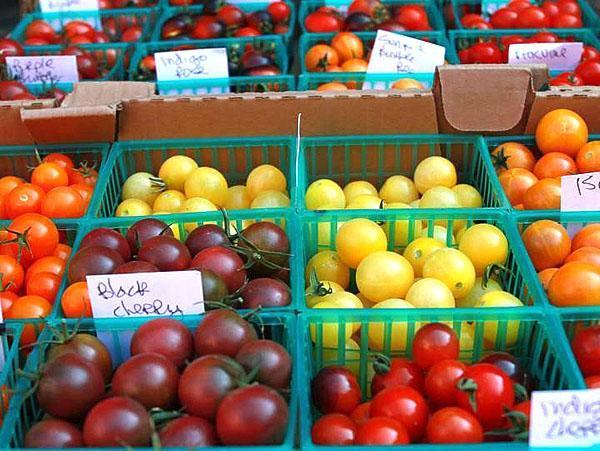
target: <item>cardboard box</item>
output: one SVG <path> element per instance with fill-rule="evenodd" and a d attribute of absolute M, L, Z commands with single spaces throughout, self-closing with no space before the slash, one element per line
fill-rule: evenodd
<path fill-rule="evenodd" d="M 53 108 L 55 104 L 54 100 L 48 99 L 39 99 L 41 100 L 30 101 L 0 102 L 0 128 L 1 144 L 6 146 L 23 145 L 31 145 L 35 143 L 33 137 L 23 122 L 21 116 L 21 112 L 25 110 L 30 110 L 32 111 Z"/>

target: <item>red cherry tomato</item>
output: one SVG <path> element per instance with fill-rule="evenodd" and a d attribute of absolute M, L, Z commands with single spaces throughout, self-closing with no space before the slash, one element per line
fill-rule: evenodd
<path fill-rule="evenodd" d="M 352 412 L 350 416 L 353 421 L 359 426 L 365 423 L 370 417 L 370 408 L 371 402 L 365 402 L 358 405 Z"/>
<path fill-rule="evenodd" d="M 575 15 L 567 14 L 560 13 L 559 15 L 552 19 L 552 28 L 581 28 L 583 25 L 581 18 Z"/>
<path fill-rule="evenodd" d="M 478 420 L 470 413 L 460 408 L 454 407 L 446 407 L 434 413 L 431 417 L 427 426 L 426 434 L 428 443 L 437 444 L 466 443 L 479 443 L 483 442 L 484 436 L 482 427 Z"/>
<path fill-rule="evenodd" d="M 359 427 L 346 415 L 334 413 L 326 415 L 318 419 L 313 425 L 311 433 L 312 441 L 318 445 L 333 445 L 340 446 L 353 444 Z"/>
<path fill-rule="evenodd" d="M 358 428 L 355 444 L 360 445 L 402 445 L 410 443 L 410 438 L 406 428 L 401 422 L 392 418 L 380 417 L 376 417 L 370 419 Z"/>
<path fill-rule="evenodd" d="M 577 75 L 581 77 L 586 85 L 600 86 L 600 60 L 586 60 L 577 67 L 575 71 Z"/>
<path fill-rule="evenodd" d="M 527 29 L 548 28 L 550 27 L 550 20 L 542 8 L 535 6 L 530 6 L 520 12 L 515 23 L 515 28 Z"/>
<path fill-rule="evenodd" d="M 578 331 L 575 335 L 571 343 L 573 351 L 582 372 L 586 377 L 589 376 L 600 375 L 600 325 L 595 325 Z"/>
<path fill-rule="evenodd" d="M 499 9 L 491 15 L 490 20 L 491 25 L 495 28 L 500 29 L 509 29 L 514 28 L 514 25 L 518 16 L 517 12 L 507 7 Z"/>
<path fill-rule="evenodd" d="M 362 396 L 358 383 L 354 374 L 344 367 L 334 366 L 322 368 L 319 372 L 313 379 L 311 385 L 312 396 L 313 402 L 319 411 L 323 413 L 338 413 L 349 414 L 359 405 Z"/>
<path fill-rule="evenodd" d="M 424 375 L 422 369 L 415 363 L 407 359 L 401 358 L 396 358 L 390 359 L 381 355 L 376 358 L 373 366 L 376 373 L 371 382 L 371 393 L 373 397 L 382 390 L 386 388 L 401 385 L 411 387 L 422 393 L 424 388 Z"/>
<path fill-rule="evenodd" d="M 471 63 L 490 64 L 498 64 L 503 62 L 502 53 L 500 49 L 496 43 L 490 42 L 480 42 L 470 47 L 469 52 L 469 58 Z"/>
<path fill-rule="evenodd" d="M 415 335 L 412 346 L 413 357 L 417 365 L 426 371 L 439 361 L 450 359 L 457 359 L 459 355 L 459 340 L 454 330 L 445 324 L 439 323 L 430 323 L 420 329 Z"/>
<path fill-rule="evenodd" d="M 392 418 L 401 422 L 406 428 L 412 441 L 419 441 L 424 434 L 428 418 L 429 412 L 427 403 L 423 397 L 415 390 L 409 387 L 403 386 L 398 386 L 385 389 L 377 394 L 372 400 L 370 414 L 372 418 L 378 417 L 382 416 Z"/>
<path fill-rule="evenodd" d="M 600 50 L 599 50 L 592 46 L 588 45 L 584 45 L 582 53 L 581 61 L 594 60 L 600 60 Z"/>
<path fill-rule="evenodd" d="M 551 86 L 582 86 L 585 84 L 583 80 L 580 76 L 573 72 L 565 72 L 558 75 L 551 80 L 550 83 Z"/>
<path fill-rule="evenodd" d="M 433 365 L 429 370 L 425 379 L 425 392 L 431 403 L 437 407 L 452 406 L 456 405 L 458 392 L 456 385 L 458 381 L 463 375 L 467 367 L 465 364 L 457 360 L 443 360 Z"/>

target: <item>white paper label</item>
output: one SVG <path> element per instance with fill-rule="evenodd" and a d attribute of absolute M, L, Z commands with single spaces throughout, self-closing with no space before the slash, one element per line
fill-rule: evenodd
<path fill-rule="evenodd" d="M 177 271 L 173 272 L 159 272 L 86 276 L 93 317 L 98 318 L 121 318 L 159 316 L 178 316 L 192 314 L 200 314 L 204 312 L 204 305 L 201 273 L 197 271 Z"/>
<path fill-rule="evenodd" d="M 6 58 L 7 68 L 11 77 L 23 83 L 38 84 L 67 83 L 75 83 L 79 81 L 79 75 L 77 65 L 76 56 L 72 55 L 49 55 L 45 56 L 9 57 Z"/>
<path fill-rule="evenodd" d="M 436 67 L 444 64 L 445 52 L 445 48 L 441 46 L 406 36 L 378 29 L 368 66 L 367 73 L 433 73 Z"/>
<path fill-rule="evenodd" d="M 546 64 L 550 70 L 565 71 L 573 71 L 578 65 L 581 59 L 583 48 L 583 43 L 579 42 L 565 42 L 561 43 L 542 43 L 520 44 L 510 44 L 509 49 L 508 64 Z"/>
<path fill-rule="evenodd" d="M 561 211 L 597 211 L 600 204 L 600 172 L 593 173 L 588 173 L 565 176 L 561 177 Z"/>
<path fill-rule="evenodd" d="M 98 0 L 39 0 L 40 9 L 42 13 L 64 12 L 77 11 L 95 11 L 99 10 L 99 4 Z"/>
<path fill-rule="evenodd" d="M 566 448 L 587 447 L 600 443 L 600 389 L 584 390 L 540 391 L 531 393 L 531 412 L 529 432 L 529 447 L 562 447 Z"/>
<path fill-rule="evenodd" d="M 225 48 L 206 48 L 202 49 L 155 53 L 157 80 L 162 81 L 189 80 L 211 78 L 229 78 L 227 52 Z"/>

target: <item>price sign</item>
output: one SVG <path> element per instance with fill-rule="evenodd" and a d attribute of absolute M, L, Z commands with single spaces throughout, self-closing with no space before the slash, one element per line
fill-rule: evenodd
<path fill-rule="evenodd" d="M 561 177 L 561 211 L 596 211 L 600 209 L 600 172 L 589 173 L 565 176 Z"/>
<path fill-rule="evenodd" d="M 509 49 L 508 63 L 513 64 L 546 64 L 550 70 L 565 71 L 573 71 L 578 65 L 581 59 L 583 48 L 583 43 L 579 42 L 567 42 L 563 43 L 543 43 L 521 44 L 510 44 Z"/>
<path fill-rule="evenodd" d="M 57 83 L 75 83 L 79 81 L 79 75 L 77 65 L 76 56 L 72 55 L 49 55 L 43 56 L 7 57 L 6 62 L 7 68 L 11 77 L 26 84 L 45 84 L 49 85 Z"/>
<path fill-rule="evenodd" d="M 161 316 L 179 316 L 191 314 L 200 314 L 204 312 L 204 305 L 201 273 L 197 271 L 177 271 L 173 272 L 164 272 L 121 274 L 86 276 L 93 317 L 98 318 L 119 318 Z"/>
<path fill-rule="evenodd" d="M 225 48 L 206 48 L 202 49 L 155 53 L 157 80 L 163 81 L 189 80 L 211 78 L 229 78 L 227 52 Z"/>
<path fill-rule="evenodd" d="M 40 9 L 42 13 L 70 12 L 71 11 L 95 11 L 99 10 L 99 5 L 98 0 L 39 0 Z"/>

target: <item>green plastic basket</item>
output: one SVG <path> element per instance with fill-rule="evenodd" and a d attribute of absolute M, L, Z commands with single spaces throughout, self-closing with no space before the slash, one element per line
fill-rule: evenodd
<path fill-rule="evenodd" d="M 161 32 L 164 24 L 171 18 L 179 14 L 186 13 L 192 15 L 200 15 L 204 9 L 204 4 L 181 7 L 175 7 L 168 5 L 168 0 L 167 4 L 164 8 L 160 17 L 157 21 L 151 36 L 151 41 L 162 41 Z M 285 34 L 275 34 L 263 35 L 271 37 L 278 36 L 283 37 L 286 43 L 290 42 L 294 34 L 296 19 L 296 12 L 294 3 L 290 1 L 286 2 L 290 8 L 289 29 Z M 270 4 L 267 2 L 259 2 L 243 2 L 236 5 L 246 13 L 249 13 L 265 9 Z"/>
<path fill-rule="evenodd" d="M 569 352 L 558 323 L 547 320 L 541 310 L 533 308 L 525 310 L 511 309 L 493 309 L 480 313 L 476 311 L 460 312 L 453 310 L 436 311 L 398 311 L 388 310 L 384 312 L 369 311 L 346 313 L 323 310 L 319 313 L 303 314 L 298 325 L 300 348 L 299 352 L 298 378 L 300 389 L 300 407 L 301 449 L 306 450 L 360 450 L 368 448 L 359 446 L 333 447 L 324 447 L 313 444 L 311 437 L 312 422 L 319 416 L 311 401 L 310 381 L 321 368 L 331 365 L 343 365 L 355 372 L 365 399 L 368 393 L 373 372 L 369 370 L 369 334 L 374 342 L 383 342 L 383 354 L 390 356 L 411 356 L 412 339 L 419 326 L 432 322 L 441 322 L 452 325 L 461 339 L 461 360 L 469 363 L 477 361 L 487 353 L 493 351 L 510 351 L 538 381 L 538 388 L 542 390 L 580 388 L 579 380 L 569 360 L 564 357 Z M 508 442 L 473 445 L 426 445 L 422 444 L 402 446 L 403 450 L 453 450 L 470 449 L 479 451 L 490 449 L 527 450 L 527 443 Z M 344 341 L 346 327 L 357 329 L 360 325 L 360 337 L 351 349 L 330 349 L 328 343 L 333 340 Z M 391 352 L 393 342 L 397 352 Z"/>
<path fill-rule="evenodd" d="M 20 339 L 22 331 L 22 325 L 17 323 L 2 325 L 2 330 L 0 333 L 0 352 L 1 356 L 0 365 L 0 399 L 3 399 L 0 403 L 0 414 L 3 419 L 7 419 L 9 414 L 10 406 L 5 406 L 5 398 L 9 397 L 11 403 L 14 396 L 12 392 L 16 391 L 20 379 L 18 378 L 17 371 L 20 367 L 20 357 L 19 353 Z M 0 443 L 6 444 L 13 432 L 11 427 L 7 425 L 5 420 L 0 425 Z"/>
<path fill-rule="evenodd" d="M 421 5 L 425 7 L 431 26 L 435 30 L 445 30 L 445 24 L 442 14 L 439 9 L 436 1 L 426 0 L 383 0 L 382 3 L 389 7 L 396 7 L 406 5 Z M 298 18 L 301 29 L 303 33 L 308 33 L 304 23 L 307 16 L 322 6 L 347 6 L 352 2 L 339 1 L 339 2 L 328 0 L 302 0 L 300 3 Z"/>
<path fill-rule="evenodd" d="M 323 73 L 304 73 L 299 76 L 298 91 L 315 90 L 321 85 L 326 83 L 337 82 L 345 84 L 350 88 L 355 89 L 367 89 L 363 84 L 368 83 L 369 89 L 384 90 L 392 89 L 392 85 L 397 81 L 404 78 L 410 78 L 419 81 L 427 89 L 431 89 L 433 84 L 434 73 L 389 74 L 376 74 L 332 72 L 330 73 L 327 72 Z"/>
<path fill-rule="evenodd" d="M 298 205 L 305 209 L 304 194 L 311 183 L 322 178 L 330 178 L 343 186 L 348 182 L 358 180 L 366 180 L 372 183 L 379 189 L 388 177 L 394 175 L 403 175 L 411 177 L 415 168 L 424 158 L 434 155 L 440 155 L 452 161 L 457 169 L 459 183 L 467 183 L 473 185 L 482 194 L 484 207 L 505 208 L 507 204 L 498 180 L 494 173 L 492 162 L 482 139 L 474 136 L 442 135 L 381 135 L 361 136 L 357 135 L 344 137 L 322 137 L 302 139 L 298 183 Z"/>
<path fill-rule="evenodd" d="M 94 334 L 101 334 L 104 341 L 110 349 L 113 360 L 113 365 L 118 365 L 126 359 L 129 347 L 127 343 L 131 336 L 132 332 L 149 320 L 145 319 L 115 320 L 108 319 L 104 320 L 84 320 L 78 325 L 77 321 L 70 321 L 66 322 L 69 331 L 79 326 L 79 331 Z M 7 434 L 7 440 L 3 440 L 2 444 L 7 444 L 12 448 L 22 448 L 25 434 L 32 424 L 43 416 L 34 396 L 25 399 L 22 393 L 29 388 L 31 383 L 25 379 L 20 379 L 20 385 L 21 389 L 12 402 L 8 416 L 4 419 L 4 427 L 13 434 Z M 296 352 L 296 320 L 294 315 L 261 313 L 259 319 L 264 325 L 265 337 L 284 345 L 292 357 L 293 365 L 297 365 Z M 297 374 L 294 369 L 291 382 L 291 393 L 289 403 L 289 420 L 287 432 L 282 445 L 248 447 L 208 447 L 207 450 L 257 451 L 262 450 L 282 451 L 293 448 L 295 427 L 297 421 L 298 391 Z M 27 362 L 26 370 L 34 372 L 42 363 L 48 344 L 44 344 L 35 348 Z M 192 331 L 203 320 L 202 316 L 186 316 L 180 319 Z M 52 337 L 50 332 L 46 329 L 42 338 L 45 342 Z M 56 326 L 61 327 L 61 323 L 57 321 Z M 162 448 L 166 450 L 183 448 Z M 153 448 L 134 448 L 151 450 Z M 84 450 L 89 448 L 79 448 Z"/>
<path fill-rule="evenodd" d="M 408 244 L 420 236 L 427 226 L 426 236 L 433 236 L 433 226 L 436 221 L 443 221 L 447 229 L 446 242 L 448 247 L 457 247 L 453 241 L 454 231 L 464 226 L 468 227 L 476 223 L 486 223 L 494 225 L 503 231 L 509 243 L 509 253 L 505 266 L 508 270 L 499 277 L 504 290 L 514 295 L 528 306 L 542 306 L 547 305 L 538 297 L 539 293 L 536 289 L 536 273 L 528 263 L 526 251 L 515 226 L 502 211 L 494 209 L 457 209 L 453 210 L 417 209 L 385 209 L 381 210 L 359 210 L 306 212 L 302 215 L 300 252 L 297 259 L 302 269 L 295 272 L 297 279 L 295 284 L 297 301 L 303 312 L 313 311 L 306 306 L 304 289 L 307 285 L 305 270 L 310 259 L 320 251 L 336 250 L 336 240 L 338 229 L 343 223 L 356 218 L 367 218 L 380 224 L 388 237 L 388 250 L 402 253 Z M 357 293 L 353 270 L 351 271 L 350 284 L 350 291 Z M 456 313 L 470 312 L 473 308 L 453 308 Z M 528 309 L 531 307 L 519 307 L 510 310 Z M 428 311 L 432 309 L 416 309 Z M 488 309 L 476 309 L 480 311 Z"/>

